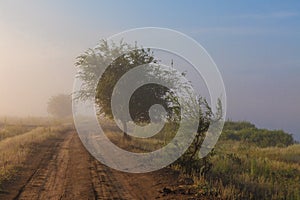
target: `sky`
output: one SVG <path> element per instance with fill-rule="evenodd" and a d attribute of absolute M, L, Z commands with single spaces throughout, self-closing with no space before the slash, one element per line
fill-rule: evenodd
<path fill-rule="evenodd" d="M 10 115 L 33 116 L 47 115 L 46 107 L 49 97 L 61 93 L 71 93 L 76 71 L 74 65 L 77 56 L 88 48 L 95 46 L 99 40 L 128 29 L 142 27 L 161 27 L 173 29 L 189 35 L 203 46 L 215 61 L 223 77 L 227 93 L 228 109 L 227 118 L 234 120 L 249 120 L 261 128 L 282 129 L 293 134 L 300 141 L 300 10 L 300 1 L 278 1 L 274 0 L 264 1 L 255 0 L 251 1 L 178 1 L 170 0 L 160 1 L 156 0 L 146 1 L 131 0 L 127 1 L 73 1 L 69 0 L 63 1 L 54 0 L 44 1 L 29 1 L 1 0 L 0 5 L 0 115 Z"/>

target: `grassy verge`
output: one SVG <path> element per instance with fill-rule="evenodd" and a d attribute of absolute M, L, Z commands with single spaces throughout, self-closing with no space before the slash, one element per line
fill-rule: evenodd
<path fill-rule="evenodd" d="M 214 152 L 209 161 L 211 164 L 210 170 L 204 176 L 196 172 L 191 175 L 185 174 L 183 166 L 176 163 L 170 166 L 174 170 L 181 171 L 180 179 L 191 178 L 194 180 L 194 184 L 187 187 L 187 190 L 192 191 L 193 194 L 201 198 L 220 199 L 300 199 L 300 144 L 296 144 L 285 147 L 284 146 L 266 147 L 260 147 L 252 143 L 242 141 L 226 140 L 220 140 L 217 144 Z M 107 135 L 112 142 L 124 149 L 134 152 L 149 152 L 160 148 L 166 144 L 166 137 L 154 137 L 146 139 L 137 139 L 133 137 L 129 140 L 122 139 L 122 134 L 117 131 L 110 131 Z M 168 129 L 161 135 L 164 136 L 170 132 Z"/>
<path fill-rule="evenodd" d="M 298 144 L 292 145 L 288 147 L 275 147 L 261 148 L 241 142 L 229 141 L 222 141 L 217 144 L 215 154 L 211 159 L 212 168 L 205 178 L 194 175 L 194 178 L 199 188 L 205 188 L 208 194 L 214 194 L 222 199 L 300 199 L 300 192 L 299 188 L 300 178 L 300 145 Z"/>
<path fill-rule="evenodd" d="M 34 129 L 34 127 L 30 127 L 21 125 L 5 125 L 4 127 L 0 128 L 0 141 L 4 140 L 4 139 L 15 136 L 28 132 L 33 129 Z"/>
<path fill-rule="evenodd" d="M 3 181 L 8 179 L 15 173 L 17 168 L 22 166 L 22 164 L 25 160 L 29 154 L 33 144 L 40 143 L 50 138 L 57 137 L 59 132 L 62 131 L 58 128 L 42 128 L 40 127 L 25 133 L 7 138 L 0 141 L 0 186 Z"/>

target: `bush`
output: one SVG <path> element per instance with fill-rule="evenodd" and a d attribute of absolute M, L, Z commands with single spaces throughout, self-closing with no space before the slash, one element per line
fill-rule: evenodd
<path fill-rule="evenodd" d="M 226 122 L 224 128 L 223 132 L 221 136 L 221 139 L 226 140 L 245 141 L 243 142 L 253 143 L 260 147 L 270 147 L 274 146 L 281 147 L 285 147 L 294 144 L 295 142 L 292 136 L 292 135 L 287 133 L 282 130 L 275 130 L 259 129 L 257 128 L 252 124 L 248 122 L 235 122 L 229 121 L 231 122 Z"/>

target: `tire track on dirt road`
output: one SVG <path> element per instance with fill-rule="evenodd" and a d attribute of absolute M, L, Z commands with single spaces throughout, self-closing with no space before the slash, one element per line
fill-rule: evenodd
<path fill-rule="evenodd" d="M 70 171 L 71 154 L 71 144 L 74 139 L 74 134 L 70 133 L 66 133 L 62 142 L 60 141 L 54 145 L 50 152 L 51 156 L 45 156 L 40 162 L 39 166 L 31 177 L 22 188 L 19 193 L 14 199 L 62 199 L 66 193 L 67 185 L 68 178 L 67 177 Z"/>
<path fill-rule="evenodd" d="M 70 199 L 155 199 L 159 197 L 164 199 L 159 191 L 164 187 L 175 181 L 172 177 L 166 175 L 166 171 L 161 171 L 145 174 L 130 174 L 117 171 L 105 166 L 95 159 L 89 153 L 84 147 L 75 130 L 63 133 L 60 133 L 58 137 L 50 140 L 42 144 L 37 145 L 32 155 L 28 158 L 23 167 L 12 181 L 4 184 L 5 192 L 0 193 L 0 199 L 18 199 L 23 200 L 48 199 L 61 200 Z"/>

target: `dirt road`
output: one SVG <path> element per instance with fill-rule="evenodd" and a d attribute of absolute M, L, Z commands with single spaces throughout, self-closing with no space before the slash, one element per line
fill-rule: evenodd
<path fill-rule="evenodd" d="M 176 181 L 176 175 L 172 174 L 168 171 L 163 170 L 156 172 L 144 174 L 131 174 L 119 172 L 111 169 L 103 165 L 92 157 L 83 146 L 75 131 L 64 133 L 58 138 L 52 139 L 42 144 L 37 145 L 33 150 L 32 155 L 24 164 L 13 179 L 2 185 L 2 191 L 0 194 L 0 199 L 156 199 L 162 197 L 160 191 L 167 185 Z"/>

